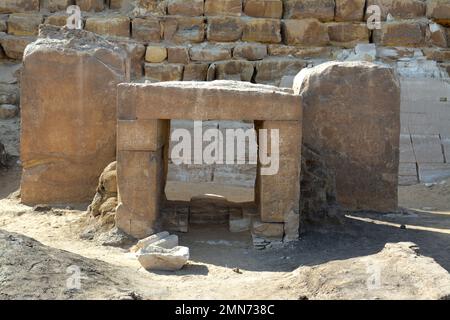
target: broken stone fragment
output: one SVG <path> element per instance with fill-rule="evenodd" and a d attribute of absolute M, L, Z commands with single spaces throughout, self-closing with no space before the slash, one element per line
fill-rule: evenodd
<path fill-rule="evenodd" d="M 189 259 L 189 248 L 182 246 L 177 246 L 171 249 L 166 249 L 158 247 L 153 247 L 150 252 L 146 251 L 138 255 L 137 259 L 143 267 L 147 270 L 151 270 L 174 271 L 179 270 L 186 264 Z"/>
<path fill-rule="evenodd" d="M 130 251 L 135 252 L 139 250 L 139 249 L 143 249 L 151 245 L 156 242 L 168 237 L 169 235 L 170 234 L 166 231 L 161 232 L 156 234 L 154 234 L 146 238 L 139 240 L 137 244 L 130 249 Z"/>

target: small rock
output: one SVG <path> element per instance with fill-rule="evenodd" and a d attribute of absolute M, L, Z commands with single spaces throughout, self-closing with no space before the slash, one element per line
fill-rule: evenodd
<path fill-rule="evenodd" d="M 158 247 L 151 247 L 151 251 L 147 252 L 145 249 L 137 256 L 138 260 L 143 267 L 147 270 L 151 270 L 174 271 L 179 270 L 186 264 L 189 259 L 189 248 L 182 246 L 178 246 L 171 249 L 166 249 Z"/>

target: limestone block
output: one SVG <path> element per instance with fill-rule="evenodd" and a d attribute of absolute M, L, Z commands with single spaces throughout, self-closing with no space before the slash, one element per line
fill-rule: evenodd
<path fill-rule="evenodd" d="M 145 238 L 140 240 L 131 248 L 130 249 L 131 252 L 136 252 L 140 249 L 143 249 L 169 236 L 169 232 L 165 231 L 164 231 L 149 236 Z"/>
<path fill-rule="evenodd" d="M 281 241 L 283 239 L 284 229 L 284 224 L 282 223 L 269 223 L 258 221 L 254 221 L 252 227 L 252 235 L 259 237 L 264 239 L 277 240 Z"/>
<path fill-rule="evenodd" d="M 428 59 L 433 60 L 439 62 L 450 61 L 450 50 L 448 49 L 434 48 L 424 48 L 423 50 L 424 54 Z"/>
<path fill-rule="evenodd" d="M 334 18 L 335 4 L 335 0 L 284 0 L 284 19 L 294 19 L 315 18 L 321 21 L 332 21 Z"/>
<path fill-rule="evenodd" d="M 203 15 L 204 9 L 204 0 L 168 0 L 168 13 L 171 15 L 196 16 L 200 16 Z"/>
<path fill-rule="evenodd" d="M 256 83 L 265 83 L 278 85 L 282 77 L 286 75 L 295 75 L 302 69 L 306 66 L 306 62 L 302 60 L 298 59 L 290 58 L 266 58 L 266 59 L 256 62 L 256 74 L 255 79 Z"/>
<path fill-rule="evenodd" d="M 39 0 L 2 0 L 0 3 L 0 13 L 17 13 L 31 11 L 39 11 Z"/>
<path fill-rule="evenodd" d="M 367 0 L 367 7 L 371 5 L 378 5 L 381 9 L 381 16 L 383 21 L 386 20 L 387 15 L 389 14 L 393 17 L 399 19 L 412 19 L 417 18 L 424 17 L 426 12 L 426 2 L 419 0 Z M 367 12 L 366 17 L 367 19 Z"/>
<path fill-rule="evenodd" d="M 33 13 L 16 13 L 10 15 L 8 21 L 8 33 L 12 35 L 21 36 L 32 36 L 38 34 L 39 25 L 43 22 L 43 16 L 39 14 Z"/>
<path fill-rule="evenodd" d="M 188 64 L 190 61 L 189 53 L 189 49 L 186 47 L 169 47 L 167 48 L 168 56 L 168 62 L 171 63 Z"/>
<path fill-rule="evenodd" d="M 144 45 L 131 39 L 120 38 L 122 39 L 115 39 L 115 42 L 127 52 L 130 60 L 130 71 L 131 79 L 138 79 L 142 78 L 143 74 L 143 65 L 146 49 Z"/>
<path fill-rule="evenodd" d="M 17 106 L 16 105 L 4 104 L 0 104 L 0 119 L 3 120 L 13 118 L 17 116 L 19 112 L 19 110 Z"/>
<path fill-rule="evenodd" d="M 250 217 L 246 216 L 246 217 L 243 216 L 241 208 L 230 208 L 229 227 L 229 231 L 234 233 L 238 232 L 242 232 L 250 230 L 252 221 Z"/>
<path fill-rule="evenodd" d="M 164 24 L 164 39 L 167 41 L 171 41 L 177 43 L 190 42 L 194 43 L 198 43 L 203 41 L 205 37 L 205 25 L 203 17 L 166 17 Z"/>
<path fill-rule="evenodd" d="M 167 57 L 167 51 L 166 47 L 159 45 L 148 45 L 146 51 L 145 59 L 147 62 L 158 63 L 163 62 Z"/>
<path fill-rule="evenodd" d="M 240 16 L 242 13 L 242 0 L 205 0 L 205 15 L 209 16 L 218 15 L 227 15 Z"/>
<path fill-rule="evenodd" d="M 296 46 L 282 45 L 268 45 L 267 51 L 270 56 L 290 56 L 307 59 L 314 58 L 320 58 L 331 59 L 331 49 L 328 47 L 318 47 L 300 48 Z"/>
<path fill-rule="evenodd" d="M 136 18 L 132 20 L 132 37 L 137 40 L 147 42 L 159 42 L 162 36 L 162 30 L 160 21 L 156 18 L 150 17 L 144 18 Z"/>
<path fill-rule="evenodd" d="M 145 77 L 151 80 L 156 81 L 178 81 L 182 80 L 183 76 L 183 72 L 184 66 L 180 64 L 155 63 L 154 63 L 145 63 Z"/>
<path fill-rule="evenodd" d="M 283 2 L 280 0 L 244 0 L 244 13 L 249 16 L 253 17 L 268 18 L 281 19 L 283 12 Z"/>
<path fill-rule="evenodd" d="M 293 88 L 295 93 L 299 93 L 303 100 L 303 142 L 315 150 L 320 150 L 327 167 L 335 172 L 336 184 L 337 202 L 345 208 L 359 210 L 391 211 L 397 209 L 397 192 L 399 153 L 400 119 L 400 84 L 395 72 L 390 68 L 367 62 L 330 62 L 308 69 L 304 69 L 295 79 Z"/>
<path fill-rule="evenodd" d="M 67 24 L 67 20 L 69 16 L 68 14 L 62 13 L 57 13 L 47 17 L 45 20 L 45 24 L 48 24 L 61 27 L 66 25 Z"/>
<path fill-rule="evenodd" d="M 119 37 L 129 37 L 130 33 L 130 19 L 125 16 L 116 16 L 112 17 L 91 17 L 86 20 L 85 30 L 93 32 L 102 35 L 114 36 Z"/>
<path fill-rule="evenodd" d="M 331 43 L 336 43 L 348 47 L 354 47 L 358 43 L 369 43 L 369 30 L 365 23 L 329 23 L 328 26 L 328 32 Z"/>
<path fill-rule="evenodd" d="M 225 42 L 236 41 L 240 39 L 242 35 L 243 31 L 244 23 L 240 18 L 236 17 L 221 17 L 217 16 L 208 18 L 207 39 L 210 41 Z"/>
<path fill-rule="evenodd" d="M 90 200 L 95 191 L 99 177 L 105 167 L 115 159 L 116 111 L 117 83 L 128 81 L 127 56 L 125 51 L 95 35 L 81 30 L 60 30 L 55 27 L 47 26 L 41 30 L 42 37 L 26 48 L 21 84 L 21 120 L 23 124 L 21 135 L 21 156 L 23 167 L 21 186 L 21 194 L 23 203 L 69 203 L 84 202 Z"/>
<path fill-rule="evenodd" d="M 76 0 L 76 5 L 78 5 L 82 11 L 94 11 L 96 12 L 104 10 L 105 7 L 104 0 Z"/>
<path fill-rule="evenodd" d="M 190 57 L 192 61 L 198 61 L 209 62 L 223 60 L 231 59 L 231 49 L 229 47 L 200 45 L 198 46 L 194 46 L 190 48 Z"/>
<path fill-rule="evenodd" d="M 267 19 L 258 18 L 247 21 L 245 25 L 242 38 L 243 41 L 247 41 L 267 43 L 277 43 L 281 42 L 281 31 L 280 20 L 276 19 Z"/>
<path fill-rule="evenodd" d="M 450 25 L 450 3 L 446 0 L 428 0 L 427 3 L 426 13 L 427 17 L 432 19 L 438 23 L 449 27 Z"/>
<path fill-rule="evenodd" d="M 381 29 L 376 29 L 373 34 L 374 42 L 380 45 L 385 46 L 394 46 L 417 47 L 424 45 L 425 39 L 425 27 L 422 23 L 418 22 L 400 21 L 395 22 L 383 23 Z"/>
<path fill-rule="evenodd" d="M 46 9 L 51 12 L 60 11 L 64 11 L 66 10 L 68 6 L 72 5 L 76 2 L 73 0 L 41 0 L 41 6 L 39 7 Z"/>
<path fill-rule="evenodd" d="M 366 0 L 336 0 L 335 22 L 336 21 L 340 22 L 345 21 L 362 21 L 364 17 L 364 12 Z"/>
<path fill-rule="evenodd" d="M 0 32 L 7 32 L 7 20 L 8 16 L 6 15 L 0 15 Z"/>
<path fill-rule="evenodd" d="M 300 216 L 298 212 L 291 211 L 285 216 L 284 221 L 284 239 L 283 239 L 285 242 L 294 241 L 298 240 L 299 236 L 300 220 Z"/>
<path fill-rule="evenodd" d="M 329 42 L 329 38 L 327 30 L 327 26 L 316 19 L 306 19 L 298 20 L 291 19 L 287 20 L 284 20 L 282 24 L 282 28 L 285 41 L 286 44 L 291 45 L 314 46 L 326 46 Z"/>
<path fill-rule="evenodd" d="M 233 51 L 233 57 L 236 58 L 240 58 L 252 61 L 261 60 L 267 56 L 267 46 L 263 44 L 251 43 L 241 43 L 236 45 Z"/>
<path fill-rule="evenodd" d="M 157 247 L 167 249 L 171 249 L 177 246 L 179 241 L 177 235 L 170 235 L 166 237 L 164 237 L 164 238 L 154 242 L 144 247 L 143 250 L 144 251 L 152 250 L 154 248 L 152 247 Z"/>
<path fill-rule="evenodd" d="M 155 248 L 148 252 L 144 252 L 138 255 L 138 260 L 143 267 L 147 270 L 151 270 L 174 271 L 179 270 L 186 264 L 189 259 L 189 247 L 178 246 L 171 249 Z"/>
<path fill-rule="evenodd" d="M 183 81 L 205 81 L 206 79 L 208 69 L 209 65 L 206 63 L 191 63 L 189 64 L 184 66 Z"/>
<path fill-rule="evenodd" d="M 36 40 L 36 37 L 26 36 L 14 36 L 10 35 L 2 36 L 0 34 L 0 43 L 5 53 L 8 58 L 18 60 L 22 60 L 22 59 L 26 46 Z"/>
<path fill-rule="evenodd" d="M 117 141 L 117 150 L 140 151 L 156 151 L 161 148 L 165 144 L 168 137 L 168 122 L 163 120 L 144 120 L 141 119 L 137 120 L 118 120 Z"/>
<path fill-rule="evenodd" d="M 448 39 L 450 39 L 450 37 L 447 37 L 447 33 L 446 29 L 438 24 L 434 23 L 430 24 L 427 30 L 427 39 L 430 44 L 440 47 L 445 48 L 448 46 Z"/>
<path fill-rule="evenodd" d="M 222 80 L 251 81 L 254 73 L 254 66 L 252 62 L 241 60 L 229 60 L 227 61 L 223 61 L 215 63 L 215 79 Z"/>
<path fill-rule="evenodd" d="M 127 9 L 131 8 L 132 2 L 135 0 L 109 0 L 109 7 L 112 9 Z M 149 1 L 147 3 L 151 4 L 150 3 L 154 4 L 156 2 L 154 1 Z M 139 3 L 142 4 L 144 4 L 144 2 Z"/>

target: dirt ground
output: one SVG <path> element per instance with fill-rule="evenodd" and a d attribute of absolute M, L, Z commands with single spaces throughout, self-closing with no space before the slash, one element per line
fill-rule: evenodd
<path fill-rule="evenodd" d="M 142 269 L 137 261 L 124 249 L 98 245 L 95 241 L 81 240 L 79 236 L 85 216 L 84 210 L 54 209 L 43 212 L 34 211 L 9 195 L 19 187 L 20 169 L 16 168 L 0 172 L 0 298 L 81 299 L 93 298 L 98 299 L 316 299 L 330 298 L 334 299 L 357 298 L 377 299 L 418 298 L 448 298 L 444 287 L 442 296 L 433 291 L 437 286 L 449 284 L 450 258 L 450 180 L 431 186 L 420 185 L 400 188 L 400 205 L 405 208 L 401 213 L 384 215 L 365 213 L 347 215 L 344 224 L 319 230 L 309 230 L 299 241 L 282 248 L 257 250 L 252 247 L 250 233 L 229 233 L 224 227 L 196 227 L 186 234 L 179 234 L 181 244 L 190 247 L 191 258 L 187 266 L 176 272 L 149 272 Z M 368 259 L 382 261 L 384 282 L 382 288 L 374 291 L 366 287 L 367 267 L 363 262 Z M 409 253 L 396 256 L 384 250 L 386 243 L 413 242 L 420 248 L 420 254 Z M 80 268 L 82 277 L 80 290 L 67 290 L 66 283 L 70 276 L 67 268 L 74 265 Z M 403 273 L 390 261 L 401 262 L 402 258 L 424 264 Z M 437 275 L 427 279 L 429 273 Z M 427 271 L 431 265 L 434 271 Z"/>

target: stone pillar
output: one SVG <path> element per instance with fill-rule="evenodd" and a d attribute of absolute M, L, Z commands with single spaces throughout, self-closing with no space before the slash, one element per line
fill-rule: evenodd
<path fill-rule="evenodd" d="M 116 111 L 117 83 L 128 81 L 128 58 L 126 52 L 92 33 L 80 30 L 64 31 L 52 26 L 44 26 L 40 31 L 41 38 L 27 47 L 24 56 L 21 86 L 21 158 L 23 165 L 21 188 L 22 201 L 27 204 L 48 203 L 80 203 L 90 201 L 94 195 L 99 176 L 106 165 L 115 160 L 116 154 Z"/>

